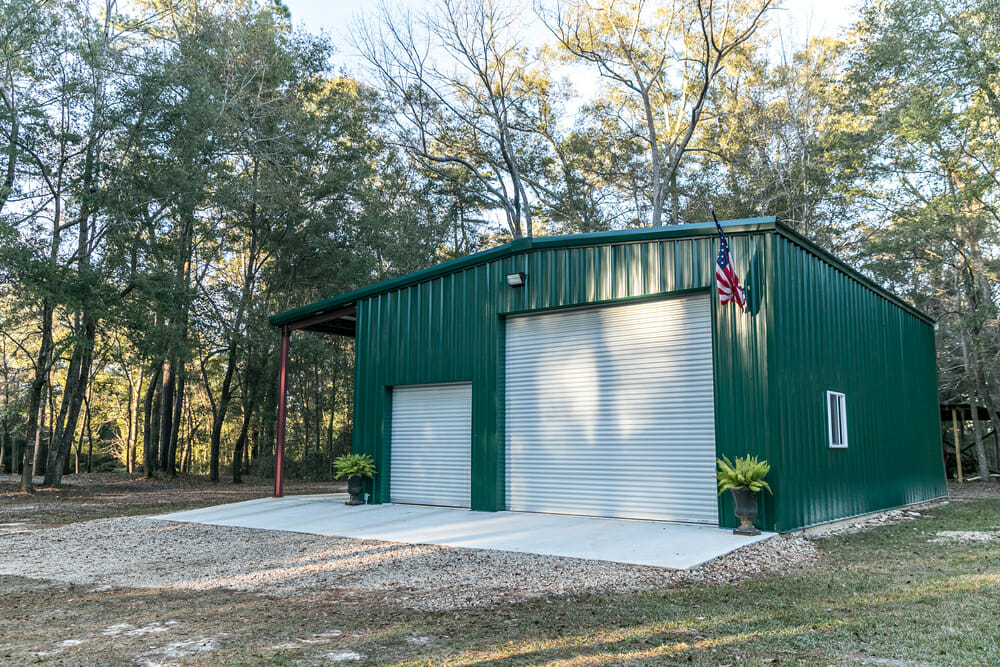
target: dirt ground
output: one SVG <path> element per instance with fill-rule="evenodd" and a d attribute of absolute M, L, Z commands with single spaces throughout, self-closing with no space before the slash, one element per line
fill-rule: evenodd
<path fill-rule="evenodd" d="M 0 664 L 133 665 L 279 664 L 293 665 L 426 663 L 420 656 L 464 641 L 463 634 L 468 625 L 534 627 L 554 636 L 560 635 L 560 607 L 568 600 L 582 600 L 571 624 L 600 613 L 600 601 L 635 593 L 664 591 L 692 585 L 736 583 L 757 576 L 788 575 L 817 564 L 822 554 L 803 538 L 782 538 L 748 548 L 686 573 L 592 561 L 335 538 L 270 531 L 168 523 L 141 516 L 268 496 L 273 492 L 270 481 L 254 481 L 238 486 L 187 477 L 164 480 L 102 474 L 71 476 L 63 489 L 20 494 L 14 477 L 0 475 Z M 952 486 L 953 498 L 1000 497 L 1000 487 L 976 483 Z M 289 483 L 287 494 L 341 492 L 343 483 Z M 501 664 L 474 660 L 457 664 Z"/>
<path fill-rule="evenodd" d="M 39 489 L 32 495 L 19 492 L 19 476 L 0 474 L 0 524 L 26 522 L 34 526 L 53 526 L 102 518 L 168 512 L 273 496 L 273 480 L 249 480 L 237 486 L 227 481 L 212 483 L 205 477 L 182 475 L 172 478 L 148 478 L 122 473 L 86 473 L 64 476 L 62 489 Z M 287 481 L 284 489 L 286 495 L 346 492 L 346 482 L 309 482 Z M 35 477 L 35 483 L 41 485 L 42 477 Z"/>
<path fill-rule="evenodd" d="M 1000 481 L 996 482 L 985 482 L 979 481 L 959 483 L 951 479 L 949 482 L 949 494 L 952 500 L 1000 498 Z"/>

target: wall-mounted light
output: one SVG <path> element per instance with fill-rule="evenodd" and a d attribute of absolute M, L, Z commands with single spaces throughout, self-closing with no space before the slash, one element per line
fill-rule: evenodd
<path fill-rule="evenodd" d="M 506 281 L 508 286 L 516 288 L 524 286 L 526 279 L 526 274 L 523 272 L 519 272 L 515 273 L 511 273 L 506 275 Z"/>

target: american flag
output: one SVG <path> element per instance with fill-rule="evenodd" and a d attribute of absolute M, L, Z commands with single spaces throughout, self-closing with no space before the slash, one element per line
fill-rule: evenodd
<path fill-rule="evenodd" d="M 727 238 L 713 210 L 712 214 L 719 233 L 719 248 L 716 265 L 716 276 L 717 288 L 721 304 L 725 305 L 733 301 L 745 312 L 745 294 L 733 267 L 732 256 Z"/>

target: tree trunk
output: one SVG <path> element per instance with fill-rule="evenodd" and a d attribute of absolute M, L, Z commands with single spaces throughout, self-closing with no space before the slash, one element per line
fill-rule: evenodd
<path fill-rule="evenodd" d="M 126 470 L 131 476 L 135 471 L 135 464 L 140 415 L 139 408 L 139 395 L 141 391 L 141 375 L 139 384 L 132 381 L 130 373 L 128 430 L 126 445 Z"/>
<path fill-rule="evenodd" d="M 167 465 L 165 469 L 169 476 L 176 477 L 177 446 L 178 442 L 184 395 L 185 381 L 185 374 L 183 364 L 178 364 L 178 371 L 176 375 L 176 383 L 177 385 L 174 398 L 173 416 L 170 435 L 167 459 Z"/>
<path fill-rule="evenodd" d="M 90 401 L 88 397 L 85 398 L 83 421 L 79 437 L 75 438 L 75 446 L 74 474 L 80 474 L 80 458 L 82 454 L 82 443 L 85 435 L 89 433 L 90 415 Z M 90 466 L 88 465 L 87 473 L 91 472 Z"/>
<path fill-rule="evenodd" d="M 300 414 L 303 428 L 302 440 L 304 447 L 304 458 L 308 456 L 310 452 L 311 440 L 310 425 L 310 410 L 307 374 L 303 372 L 299 374 L 300 378 L 299 386 L 302 399 Z"/>
<path fill-rule="evenodd" d="M 88 444 L 87 473 L 93 472 L 93 446 L 92 417 L 91 405 L 92 395 L 91 390 L 86 397 L 86 411 L 84 423 L 84 427 L 85 431 L 82 431 L 79 442 L 82 444 L 83 434 L 86 433 Z"/>
<path fill-rule="evenodd" d="M 216 412 L 213 416 L 213 423 L 210 444 L 210 481 L 215 482 L 219 480 L 219 476 L 221 441 L 221 434 L 226 414 L 232 395 L 232 383 L 236 367 L 237 349 L 235 343 L 231 343 L 228 352 L 227 368 L 220 393 L 219 402 Z"/>
<path fill-rule="evenodd" d="M 996 406 L 991 405 L 992 399 L 984 380 L 985 369 L 981 366 L 978 353 L 974 359 L 969 350 L 970 346 L 967 335 L 963 329 L 960 339 L 966 375 L 971 377 L 974 388 L 969 394 L 975 436 L 977 461 L 980 476 L 982 480 L 988 482 L 992 481 L 979 427 L 978 410 L 980 404 L 986 407 L 989 413 L 991 407 L 995 410 Z M 980 348 L 974 347 L 972 352 L 978 352 Z"/>
<path fill-rule="evenodd" d="M 79 373 L 82 360 L 82 348 L 79 344 L 75 344 L 67 371 L 63 394 L 63 398 L 58 416 L 54 424 L 54 438 L 57 443 L 62 441 L 68 412 L 76 394 L 79 378 Z M 54 470 L 58 456 L 58 445 L 48 449 L 46 460 L 46 468 L 43 485 L 47 487 L 53 486 L 55 477 Z M 81 324 L 77 320 L 77 325 Z"/>
<path fill-rule="evenodd" d="M 30 437 L 25 440 L 24 458 L 22 466 L 20 491 L 28 493 L 34 493 L 35 489 L 33 483 L 35 450 L 39 445 L 41 428 L 36 428 L 34 433 Z M 37 405 L 29 404 L 29 410 L 34 416 L 34 421 L 29 416 L 29 421 L 33 421 L 37 424 L 44 420 L 44 405 L 39 401 Z"/>
<path fill-rule="evenodd" d="M 175 384 L 175 379 L 171 363 L 169 360 L 164 363 L 161 381 L 160 406 L 159 441 L 160 454 L 157 468 L 164 472 L 167 468 L 167 459 L 169 455 L 169 445 L 172 425 L 173 407 L 173 400 Z"/>
<path fill-rule="evenodd" d="M 276 436 L 276 408 L 278 401 L 278 384 L 276 380 L 277 373 L 272 373 L 276 378 L 267 377 L 267 387 L 265 391 L 266 397 L 261 422 L 260 440 L 257 444 L 257 456 L 263 453 L 270 457 L 275 456 Z"/>
<path fill-rule="evenodd" d="M 988 388 L 984 387 L 983 390 L 982 399 L 990 416 L 994 429 L 994 437 L 997 443 L 998 460 L 1000 460 L 1000 430 L 997 429 L 1000 427 L 1000 405 L 996 400 L 994 395 L 990 392 Z M 985 481 L 993 481 L 992 477 L 988 476 Z M 1000 479 L 998 479 L 996 483 L 1000 483 Z"/>
<path fill-rule="evenodd" d="M 325 410 L 325 405 L 323 399 L 323 382 L 319 370 L 318 364 L 314 364 L 315 396 L 314 429 L 317 454 L 324 451 L 323 442 L 324 432 L 323 425 L 323 414 Z"/>
<path fill-rule="evenodd" d="M 20 491 L 34 493 L 33 480 L 35 448 L 41 430 L 40 424 L 43 420 L 44 406 L 42 399 L 42 393 L 48 381 L 48 372 L 53 348 L 52 331 L 53 310 L 47 299 L 42 306 L 41 328 L 42 336 L 35 368 L 35 375 L 30 388 L 28 418 L 22 464 Z"/>
<path fill-rule="evenodd" d="M 243 465 L 242 470 L 244 474 L 249 474 L 251 462 L 251 446 L 250 444 L 252 439 L 251 435 L 252 431 L 248 430 L 248 434 L 246 440 L 246 445 L 244 449 Z"/>
<path fill-rule="evenodd" d="M 76 344 L 67 377 L 63 399 L 53 445 L 50 449 L 44 484 L 49 487 L 59 488 L 67 457 L 72 448 L 73 440 L 77 429 L 81 407 L 89 387 L 89 380 L 93 359 L 94 344 L 96 337 L 96 321 L 84 314 L 84 340 Z M 78 360 L 75 370 L 73 360 Z"/>
<path fill-rule="evenodd" d="M 19 111 L 12 109 L 9 118 L 10 125 L 8 134 L 9 138 L 7 149 L 7 160 L 6 171 L 3 177 L 3 181 L 0 185 L 0 212 L 2 212 L 9 197 L 12 192 L 16 177 L 19 152 L 19 134 L 20 130 L 19 117 Z M 2 95 L 5 102 L 13 102 L 7 96 L 1 88 L 0 95 Z"/>
<path fill-rule="evenodd" d="M 80 462 L 83 436 L 85 432 L 85 427 L 81 432 L 80 437 L 75 440 L 76 446 L 74 452 L 74 474 L 80 474 Z M 84 423 L 88 419 L 88 415 L 85 412 L 84 419 Z M 90 470 L 86 471 L 90 473 Z"/>
<path fill-rule="evenodd" d="M 155 467 L 158 456 L 158 423 L 154 423 L 154 398 L 159 382 L 162 370 L 161 363 L 155 363 L 151 370 L 151 378 L 144 399 L 143 412 L 144 432 L 143 436 L 144 448 L 144 457 L 143 461 L 145 477 L 149 478 L 153 477 Z"/>
<path fill-rule="evenodd" d="M 979 413 L 979 400 L 974 400 L 969 402 L 975 440 L 975 446 L 980 477 L 982 481 L 988 482 L 992 479 L 990 474 L 988 461 L 980 427 Z"/>
<path fill-rule="evenodd" d="M 671 224 L 675 225 L 679 224 L 679 192 L 677 184 L 677 171 L 675 170 L 671 177 Z"/>
<path fill-rule="evenodd" d="M 180 469 L 183 474 L 190 474 L 192 445 L 193 438 L 189 437 L 185 441 L 184 445 L 182 449 L 180 465 Z"/>
<path fill-rule="evenodd" d="M 250 422 L 252 418 L 253 404 L 251 403 L 245 407 L 240 432 L 235 444 L 232 462 L 232 469 L 233 483 L 238 484 L 242 482 L 242 472 L 244 453 L 246 446 Z"/>
<path fill-rule="evenodd" d="M 658 133 L 656 127 L 655 117 L 649 95 L 649 89 L 643 81 L 638 80 L 637 84 L 641 93 L 647 133 L 646 138 L 649 144 L 651 167 L 651 186 L 653 198 L 650 222 L 650 227 L 657 227 L 662 225 L 662 211 L 665 186 L 663 175 L 662 155 L 658 142 Z"/>
<path fill-rule="evenodd" d="M 36 435 L 33 459 L 33 475 L 44 474 L 44 465 L 47 459 L 46 453 L 51 444 L 55 417 L 54 398 L 52 387 L 51 371 L 50 367 L 39 416 L 39 424 Z M 46 430 L 49 432 L 46 440 Z M 54 356 L 50 361 L 54 362 Z M 45 418 L 48 413 L 48 419 Z"/>

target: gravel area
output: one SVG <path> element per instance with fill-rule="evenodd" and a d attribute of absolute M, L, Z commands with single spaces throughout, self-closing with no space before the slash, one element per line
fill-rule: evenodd
<path fill-rule="evenodd" d="M 891 525 L 921 518 L 925 511 L 947 504 L 946 500 L 938 500 L 911 506 L 906 509 L 894 509 L 812 527 L 803 531 L 811 537 L 818 538 L 855 533 L 880 526 Z"/>
<path fill-rule="evenodd" d="M 768 573 L 784 573 L 818 560 L 819 551 L 803 537 L 777 537 L 744 548 L 687 572 L 606 562 L 516 553 L 326 537 L 285 532 L 165 522 L 144 517 L 121 517 L 36 529 L 27 524 L 0 526 L 4 533 L 0 548 L 0 573 L 88 586 L 92 589 L 129 587 L 191 590 L 226 589 L 267 595 L 296 596 L 320 601 L 354 599 L 428 610 L 447 610 L 539 596 L 578 593 L 624 593 L 664 588 L 694 582 L 734 582 Z"/>
<path fill-rule="evenodd" d="M 927 540 L 932 543 L 946 543 L 950 542 L 971 543 L 985 543 L 1000 540 L 1000 531 L 938 531 L 935 538 Z"/>
<path fill-rule="evenodd" d="M 151 509 L 195 495 L 218 494 L 220 501 L 238 500 L 227 495 L 254 490 L 207 486 L 197 480 L 148 480 L 81 475 L 66 478 L 71 488 L 57 496 L 10 494 L 0 506 L 0 573 L 86 586 L 88 590 L 118 588 L 165 588 L 177 590 L 234 590 L 263 595 L 291 596 L 312 601 L 360 600 L 417 609 L 440 610 L 489 605 L 501 601 L 553 595 L 584 593 L 628 593 L 702 582 L 735 582 L 765 574 L 789 572 L 819 560 L 819 549 L 801 534 L 778 537 L 746 547 L 689 571 L 507 552 L 338 538 L 274 531 L 163 522 L 145 516 L 101 518 L 58 525 L 84 509 L 93 509 L 89 517 L 99 516 L 102 506 L 120 512 L 120 506 L 140 502 Z M 826 535 L 847 533 L 915 519 L 938 503 L 889 511 L 835 524 L 812 533 Z M 951 500 L 1000 497 L 1000 485 L 980 482 L 949 484 Z M 938 540 L 988 539 L 986 535 L 941 535 Z M 47 520 L 44 511 L 57 514 Z M 83 486 L 78 494 L 71 487 Z"/>

